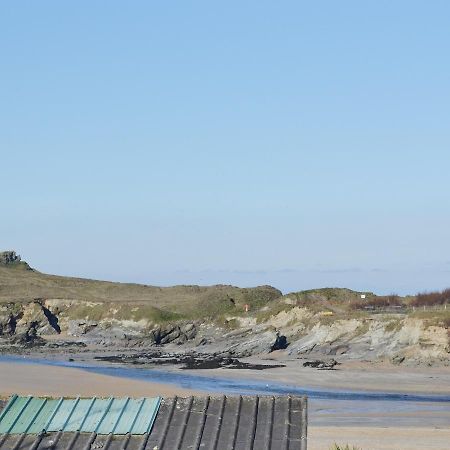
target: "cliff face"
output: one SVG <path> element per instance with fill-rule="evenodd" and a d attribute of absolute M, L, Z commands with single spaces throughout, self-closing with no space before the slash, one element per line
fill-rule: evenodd
<path fill-rule="evenodd" d="M 372 361 L 387 360 L 397 364 L 450 364 L 449 332 L 445 326 L 418 318 L 376 315 L 367 317 L 343 319 L 335 319 L 308 308 L 295 306 L 266 317 L 262 320 L 253 315 L 226 316 L 222 322 L 215 322 L 208 319 L 191 319 L 163 316 L 157 311 L 144 305 L 118 305 L 114 303 L 87 302 L 56 299 L 49 299 L 26 303 L 12 303 L 0 305 L 0 345 L 14 345 L 18 348 L 25 347 L 53 345 L 52 335 L 58 335 L 60 341 L 77 339 L 80 343 L 118 348 L 125 345 L 129 347 L 146 347 L 176 344 L 179 349 L 200 349 L 204 353 L 225 353 L 238 357 L 263 355 L 278 349 L 284 349 L 291 358 L 333 358 Z"/>
<path fill-rule="evenodd" d="M 59 334 L 62 341 L 71 337 L 79 337 L 94 344 L 100 342 L 119 343 L 126 339 L 146 339 L 149 345 L 156 344 L 165 344 L 170 342 L 183 343 L 195 337 L 196 333 L 195 323 L 187 321 L 176 321 L 156 320 L 145 306 L 137 306 L 118 308 L 112 304 L 95 303 L 89 302 L 52 299 L 23 303 L 8 303 L 0 306 L 0 336 L 6 343 L 23 345 L 27 347 L 45 345 L 45 337 Z"/>
<path fill-rule="evenodd" d="M 414 317 L 391 315 L 378 315 L 356 318 L 331 320 L 322 316 L 312 315 L 307 309 L 300 312 L 297 308 L 288 313 L 280 313 L 285 324 L 280 328 L 280 332 L 285 334 L 291 343 L 288 350 L 291 355 L 308 355 L 312 354 L 349 359 L 374 361 L 379 360 L 388 360 L 396 364 L 404 363 L 417 364 L 450 364 L 450 346 L 449 333 L 447 327 L 441 324 Z M 269 322 L 280 322 L 280 317 L 274 316 Z M 307 319 L 302 320 L 301 315 Z"/>
<path fill-rule="evenodd" d="M 0 252 L 0 351 L 20 351 L 24 347 L 50 347 L 57 340 L 65 345 L 73 341 L 79 345 L 100 346 L 107 349 L 159 346 L 178 344 L 180 350 L 201 348 L 203 353 L 218 353 L 241 357 L 266 354 L 275 350 L 283 350 L 292 358 L 317 357 L 369 360 L 389 360 L 397 364 L 401 363 L 450 364 L 449 342 L 450 314 L 450 290 L 438 294 L 419 297 L 377 296 L 373 293 L 331 288 L 303 291 L 283 296 L 279 290 L 269 286 L 246 288 L 225 285 L 209 286 L 177 286 L 164 288 L 153 286 L 99 281 L 48 275 L 32 270 L 15 270 L 19 268 L 30 269 L 14 251 Z M 426 305 L 430 300 L 434 302 L 432 308 Z"/>

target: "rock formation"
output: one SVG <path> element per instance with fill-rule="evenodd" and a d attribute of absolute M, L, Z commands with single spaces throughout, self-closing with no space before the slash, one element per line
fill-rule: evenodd
<path fill-rule="evenodd" d="M 15 251 L 2 251 L 4 252 L 0 252 L 0 265 L 9 265 L 13 264 L 18 263 L 22 260 L 21 259 L 20 255 L 17 255 Z"/>
<path fill-rule="evenodd" d="M 16 253 L 17 252 L 10 250 L 12 251 L 4 251 L 0 252 L 0 268 L 1 266 L 10 267 L 20 267 L 29 270 L 31 270 L 30 266 L 25 262 L 21 260 L 21 256 Z"/>

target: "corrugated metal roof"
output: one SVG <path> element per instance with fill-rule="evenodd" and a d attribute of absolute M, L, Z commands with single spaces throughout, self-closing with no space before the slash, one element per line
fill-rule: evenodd
<path fill-rule="evenodd" d="M 307 450 L 307 400 L 303 397 L 279 396 L 224 396 L 214 397 L 169 398 L 162 400 L 153 426 L 149 432 L 142 435 L 135 435 L 131 433 L 124 435 L 71 432 L 57 432 L 13 435 L 9 434 L 0 435 L 0 450 L 121 450 L 212 450 Z"/>
<path fill-rule="evenodd" d="M 16 395 L 10 399 L 0 416 L 0 434 L 19 434 L 23 433 L 36 434 L 44 431 L 48 432 L 59 431 L 96 433 L 101 435 L 113 433 L 118 435 L 133 434 L 144 434 L 149 432 L 152 426 L 158 410 L 161 398 L 144 398 L 140 399 L 124 398 L 85 398 L 67 399 L 63 398 L 55 399 L 40 397 L 20 397 Z"/>

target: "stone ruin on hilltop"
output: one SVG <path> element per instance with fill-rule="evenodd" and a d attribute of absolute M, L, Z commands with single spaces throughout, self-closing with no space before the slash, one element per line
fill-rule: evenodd
<path fill-rule="evenodd" d="M 14 251 L 2 251 L 4 252 L 0 252 L 0 267 L 5 266 L 16 267 L 28 270 L 33 270 L 26 262 L 21 260 L 21 256 L 19 255 Z"/>
<path fill-rule="evenodd" d="M 11 264 L 18 263 L 22 260 L 21 259 L 20 255 L 17 255 L 15 251 L 2 251 L 4 252 L 0 252 L 0 265 L 6 265 Z"/>

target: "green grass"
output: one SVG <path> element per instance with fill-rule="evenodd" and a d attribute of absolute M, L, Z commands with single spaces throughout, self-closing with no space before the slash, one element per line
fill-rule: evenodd
<path fill-rule="evenodd" d="M 129 320 L 136 321 L 145 320 L 156 323 L 161 323 L 181 320 L 185 318 L 183 315 L 175 312 L 163 310 L 149 305 L 137 305 L 133 307 L 132 305 L 120 305 L 117 312 L 114 314 L 114 318 L 118 320 Z"/>
<path fill-rule="evenodd" d="M 315 289 L 296 292 L 288 295 L 292 297 L 296 298 L 298 303 L 309 302 L 316 300 L 323 301 L 340 304 L 348 302 L 355 300 L 360 299 L 361 294 L 365 294 L 366 298 L 370 298 L 374 296 L 374 294 L 370 292 L 361 292 L 355 291 L 345 288 L 323 288 L 319 289 Z"/>
<path fill-rule="evenodd" d="M 423 320 L 427 326 L 439 326 L 450 327 L 450 309 L 445 310 L 444 308 L 440 310 L 426 310 L 428 311 L 418 310 L 412 313 L 408 316 L 415 318 Z"/>
<path fill-rule="evenodd" d="M 32 271 L 32 270 L 28 264 L 26 262 L 22 261 L 14 261 L 9 263 L 5 266 L 2 266 L 12 270 L 23 270 Z"/>
<path fill-rule="evenodd" d="M 256 318 L 258 323 L 262 323 L 281 312 L 289 310 L 296 306 L 308 308 L 313 317 L 303 322 L 308 328 L 319 322 L 326 326 L 338 320 L 363 319 L 370 317 L 371 313 L 367 311 L 353 308 L 353 304 L 364 302 L 360 297 L 362 293 L 348 289 L 334 288 L 315 289 L 291 293 L 284 297 L 279 290 L 269 286 L 263 286 L 252 288 L 240 288 L 226 285 L 206 286 L 184 286 L 162 287 L 128 283 L 119 283 L 43 274 L 35 270 L 25 270 L 29 266 L 24 262 L 0 266 L 0 303 L 17 309 L 20 303 L 26 303 L 39 299 L 59 299 L 75 301 L 67 314 L 71 317 L 99 320 L 112 317 L 118 320 L 131 320 L 138 321 L 143 319 L 153 322 L 164 322 L 177 320 L 210 318 L 218 323 L 224 323 L 229 316 L 238 317 L 246 315 Z M 423 319 L 428 327 L 434 325 L 450 328 L 450 309 L 424 311 L 419 309 L 404 316 Z M 401 325 L 400 321 L 390 320 L 386 326 L 386 330 L 397 330 Z M 374 294 L 366 292 L 366 299 L 377 299 Z M 324 311 L 333 311 L 333 316 L 319 315 Z M 412 298 L 405 297 L 401 299 L 407 304 Z M 249 314 L 245 313 L 245 305 L 250 305 Z M 284 300 L 288 298 L 292 303 L 288 304 Z M 364 332 L 366 324 L 359 331 Z M 237 325 L 231 322 L 230 327 Z"/>
<path fill-rule="evenodd" d="M 393 319 L 388 321 L 385 327 L 385 330 L 388 332 L 395 332 L 399 331 L 402 327 L 403 323 L 403 320 L 401 319 Z"/>
<path fill-rule="evenodd" d="M 164 310 L 150 305 L 140 304 L 128 304 L 106 303 L 86 304 L 81 302 L 69 308 L 66 312 L 69 318 L 76 319 L 84 319 L 95 321 L 99 321 L 103 319 L 129 320 L 134 321 L 147 320 L 148 322 L 159 323 L 181 320 L 185 318 L 182 314 Z"/>
<path fill-rule="evenodd" d="M 105 308 L 105 304 L 96 304 L 91 306 L 83 303 L 78 304 L 70 307 L 67 312 L 69 317 L 75 319 L 84 319 L 94 321 L 99 321 L 105 317 L 108 317 L 108 308 Z"/>
<path fill-rule="evenodd" d="M 240 288 L 226 285 L 206 286 L 186 286 L 160 287 L 128 283 L 120 283 L 50 275 L 31 270 L 18 270 L 13 266 L 0 266 L 0 303 L 25 303 L 38 299 L 59 299 L 80 301 L 80 306 L 73 306 L 74 311 L 70 314 L 80 317 L 87 317 L 91 320 L 100 320 L 106 313 L 104 303 L 110 303 L 125 304 L 141 305 L 149 308 L 139 308 L 140 312 L 133 314 L 119 308 L 121 317 L 137 320 L 141 317 L 166 321 L 179 317 L 196 318 L 211 317 L 228 313 L 239 314 L 243 312 L 245 304 L 249 304 L 251 309 L 257 309 L 281 297 L 281 292 L 271 286 L 263 286 L 252 288 Z M 84 302 L 100 303 L 101 305 L 86 306 Z"/>

